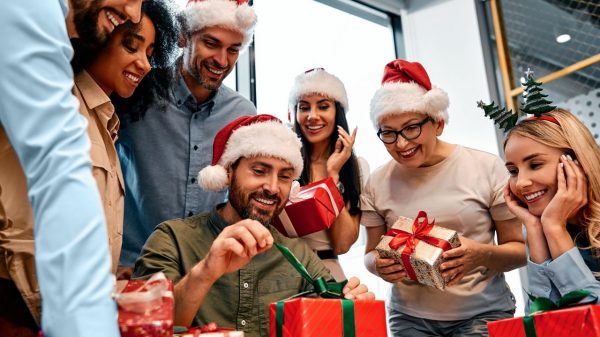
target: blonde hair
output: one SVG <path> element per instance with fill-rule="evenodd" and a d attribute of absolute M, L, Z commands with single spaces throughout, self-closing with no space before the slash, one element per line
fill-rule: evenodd
<path fill-rule="evenodd" d="M 600 150 L 589 130 L 576 116 L 565 110 L 558 108 L 545 115 L 555 118 L 560 125 L 548 121 L 537 119 L 530 119 L 519 122 L 509 133 L 504 144 L 505 149 L 508 140 L 513 135 L 523 136 L 550 147 L 557 148 L 574 155 L 579 162 L 588 180 L 588 203 L 583 208 L 581 222 L 586 228 L 586 232 L 593 253 L 596 257 L 600 257 Z"/>

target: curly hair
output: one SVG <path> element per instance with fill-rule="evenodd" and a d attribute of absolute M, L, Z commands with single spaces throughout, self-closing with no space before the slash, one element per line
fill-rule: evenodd
<path fill-rule="evenodd" d="M 179 50 L 177 44 L 179 36 L 180 27 L 175 15 L 175 4 L 170 0 L 145 0 L 142 4 L 142 15 L 146 16 L 151 20 L 155 27 L 156 36 L 154 46 L 154 51 L 150 61 L 152 69 L 144 78 L 140 83 L 132 96 L 126 99 L 122 98 L 115 94 L 110 97 L 120 118 L 127 118 L 133 122 L 141 119 L 149 105 L 159 102 L 159 97 L 167 97 L 173 80 L 171 72 L 171 66 L 176 58 Z M 140 25 L 129 23 L 125 29 L 136 31 L 140 29 Z"/>
<path fill-rule="evenodd" d="M 350 157 L 345 163 L 340 170 L 339 179 L 344 186 L 343 200 L 347 203 L 351 203 L 348 212 L 352 215 L 360 214 L 359 201 L 361 190 L 361 186 L 359 166 L 357 158 L 353 150 Z M 294 130 L 302 142 L 303 170 L 299 179 L 300 184 L 303 185 L 310 183 L 310 169 L 311 145 L 302 132 L 299 127 L 297 117 L 294 117 Z M 349 128 L 344 109 L 338 101 L 335 101 L 335 108 L 336 112 L 334 124 L 342 127 L 345 131 L 349 133 Z M 334 128 L 332 133 L 329 138 L 329 153 L 332 153 L 339 135 L 337 128 Z M 297 104 L 293 109 L 297 111 Z"/>
<path fill-rule="evenodd" d="M 516 135 L 529 138 L 537 142 L 550 147 L 559 149 L 574 156 L 579 162 L 588 180 L 588 202 L 583 209 L 581 222 L 586 228 L 586 233 L 595 257 L 600 257 L 600 150 L 589 130 L 578 118 L 568 111 L 558 108 L 546 114 L 556 119 L 560 125 L 554 123 L 533 119 L 520 121 L 509 133 L 504 143 L 504 149 L 511 136 Z"/>

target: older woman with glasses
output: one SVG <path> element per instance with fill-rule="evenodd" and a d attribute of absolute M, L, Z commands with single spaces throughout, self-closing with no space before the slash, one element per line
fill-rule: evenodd
<path fill-rule="evenodd" d="M 448 120 L 447 108 L 449 104 L 447 93 L 436 87 L 432 87 L 426 71 L 419 63 L 396 60 L 386 66 L 382 86 L 371 100 L 371 119 L 378 130 L 377 134 L 393 159 L 372 173 L 361 195 L 361 223 L 367 227 L 366 266 L 372 273 L 393 284 L 388 310 L 389 325 L 393 336 L 487 336 L 487 322 L 513 316 L 515 309 L 514 297 L 505 281 L 503 273 L 525 264 L 525 251 L 519 222 L 509 210 L 503 197 L 503 191 L 508 175 L 500 158 L 488 153 L 445 142 L 439 139 Z M 409 279 L 402 266 L 391 259 L 380 258 L 374 249 L 382 237 L 399 217 L 415 218 L 420 210 L 426 211 L 430 219 L 435 219 L 435 224 L 458 232 L 462 246 L 443 252 L 444 261 L 441 265 L 442 275 L 450 279 L 445 291 L 423 285 Z"/>

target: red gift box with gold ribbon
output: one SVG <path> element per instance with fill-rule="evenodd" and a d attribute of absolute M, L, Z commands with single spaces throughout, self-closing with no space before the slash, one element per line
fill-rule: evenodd
<path fill-rule="evenodd" d="M 270 337 L 340 337 L 347 336 L 344 332 L 344 325 L 349 325 L 353 326 L 355 337 L 386 337 L 387 333 L 384 301 L 377 300 L 359 301 L 353 301 L 337 299 L 311 298 L 296 298 L 289 300 L 270 304 L 269 308 L 270 318 Z M 349 323 L 350 319 L 342 308 L 344 300 L 353 304 L 353 321 Z M 278 303 L 282 324 L 279 336 L 277 332 L 278 310 Z"/>
<path fill-rule="evenodd" d="M 135 280 L 129 281 L 125 287 L 115 298 L 119 306 L 118 311 L 118 320 L 121 337 L 173 337 L 173 324 L 174 304 L 172 291 L 173 287 L 172 281 L 165 278 L 164 274 L 158 273 L 148 280 Z"/>
<path fill-rule="evenodd" d="M 537 337 L 600 337 L 600 305 L 587 305 L 539 313 L 531 316 L 535 323 L 535 332 Z M 526 335 L 523 317 L 514 318 L 496 321 L 488 323 L 489 337 L 526 337 Z"/>
<path fill-rule="evenodd" d="M 300 187 L 299 185 L 292 187 L 288 201 L 284 209 L 277 218 L 273 219 L 273 226 L 278 229 L 281 233 L 288 237 L 301 237 L 321 230 L 328 229 L 333 223 L 344 206 L 344 200 L 330 176 L 329 178 Z"/>

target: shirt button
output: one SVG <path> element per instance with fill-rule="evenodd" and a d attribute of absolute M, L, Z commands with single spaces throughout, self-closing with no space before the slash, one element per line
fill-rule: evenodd
<path fill-rule="evenodd" d="M 193 118 L 196 119 L 198 118 L 198 116 L 196 113 Z"/>
<path fill-rule="evenodd" d="M 244 284 L 243 282 L 243 287 L 247 289 L 249 286 L 249 284 L 245 282 Z"/>
<path fill-rule="evenodd" d="M 192 184 L 196 182 L 196 178 L 191 178 L 191 182 Z"/>
<path fill-rule="evenodd" d="M 177 102 L 178 105 L 181 105 L 182 103 L 183 102 L 179 99 Z"/>
<path fill-rule="evenodd" d="M 188 216 L 193 216 L 193 212 L 191 211 L 189 211 Z"/>
<path fill-rule="evenodd" d="M 546 288 L 548 287 L 544 288 L 545 293 L 546 292 L 550 292 L 550 288 Z"/>
<path fill-rule="evenodd" d="M 241 320 L 241 322 L 240 322 L 242 326 L 245 326 L 246 325 L 246 321 L 245 320 Z"/>
<path fill-rule="evenodd" d="M 553 277 L 554 275 L 555 274 L 551 271 L 549 271 L 548 274 L 549 277 Z"/>
<path fill-rule="evenodd" d="M 196 145 L 195 144 L 193 148 L 195 151 L 198 150 L 198 146 Z"/>

